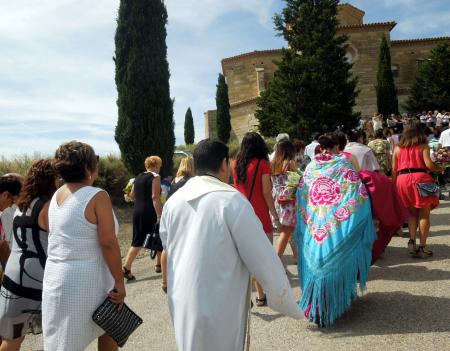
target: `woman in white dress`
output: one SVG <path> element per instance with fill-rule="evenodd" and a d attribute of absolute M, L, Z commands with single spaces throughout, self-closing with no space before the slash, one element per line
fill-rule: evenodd
<path fill-rule="evenodd" d="M 55 156 L 55 169 L 66 183 L 56 192 L 51 201 L 49 211 L 49 230 L 48 257 L 44 275 L 42 312 L 43 320 L 44 350 L 55 351 L 82 351 L 94 340 L 98 338 L 98 351 L 112 351 L 118 348 L 114 340 L 92 321 L 92 314 L 108 295 L 113 303 L 123 304 L 125 296 L 125 290 L 121 265 L 121 255 L 116 235 L 118 227 L 108 194 L 101 189 L 92 186 L 98 175 L 98 158 L 90 145 L 74 141 L 59 146 Z"/>

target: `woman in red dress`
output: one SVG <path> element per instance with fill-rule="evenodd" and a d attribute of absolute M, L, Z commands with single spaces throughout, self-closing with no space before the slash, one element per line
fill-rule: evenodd
<path fill-rule="evenodd" d="M 434 253 L 426 248 L 426 242 L 428 237 L 430 225 L 430 211 L 439 205 L 439 200 L 438 196 L 429 196 L 425 197 L 420 194 L 418 187 L 418 183 L 434 183 L 433 178 L 427 173 L 430 171 L 443 171 L 433 163 L 430 157 L 430 151 L 427 139 L 419 123 L 413 123 L 406 128 L 398 145 L 394 150 L 393 161 L 393 181 L 396 183 L 399 195 L 404 205 L 408 208 L 410 215 L 408 222 L 410 237 L 408 244 L 408 250 L 414 257 L 421 258 L 431 257 Z M 420 235 L 420 246 L 416 248 L 416 234 L 418 228 Z"/>
<path fill-rule="evenodd" d="M 262 224 L 264 230 L 267 235 L 269 240 L 273 243 L 273 229 L 270 214 L 274 217 L 274 222 L 277 227 L 281 226 L 279 220 L 274 204 L 272 196 L 271 167 L 268 158 L 268 149 L 262 137 L 257 132 L 250 132 L 245 135 L 242 141 L 240 150 L 233 164 L 233 179 L 235 188 L 245 196 L 249 200 Z M 256 306 L 263 306 L 267 304 L 266 296 L 260 284 L 255 280 L 255 286 L 257 290 Z"/>

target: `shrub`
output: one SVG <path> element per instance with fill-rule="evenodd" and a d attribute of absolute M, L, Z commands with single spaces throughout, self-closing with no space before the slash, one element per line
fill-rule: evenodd
<path fill-rule="evenodd" d="M 2 156 L 0 160 L 0 176 L 9 173 L 17 173 L 25 176 L 33 163 L 38 160 L 46 157 L 38 153 L 34 153 L 32 156 L 26 155 L 18 156 L 8 159 Z"/>
<path fill-rule="evenodd" d="M 119 205 L 124 203 L 123 195 L 123 190 L 132 176 L 127 169 L 122 161 L 119 157 L 112 155 L 108 155 L 110 156 L 100 158 L 99 169 L 99 175 L 96 181 L 95 185 L 103 189 L 108 192 L 110 196 L 112 201 L 115 205 Z"/>

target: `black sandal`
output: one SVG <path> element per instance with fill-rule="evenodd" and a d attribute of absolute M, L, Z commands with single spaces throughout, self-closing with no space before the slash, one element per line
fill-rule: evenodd
<path fill-rule="evenodd" d="M 412 239 L 411 238 L 408 242 L 408 249 L 409 253 L 413 255 L 414 254 L 416 253 L 417 249 L 416 245 L 416 241 Z"/>
<path fill-rule="evenodd" d="M 129 270 L 125 267 L 123 267 L 123 272 L 124 278 L 128 281 L 126 282 L 133 281 L 136 279 L 134 275 L 131 274 L 131 270 Z"/>
<path fill-rule="evenodd" d="M 261 307 L 266 306 L 267 304 L 267 298 L 265 294 L 263 298 L 258 298 L 258 297 L 254 300 L 256 300 L 256 306 Z"/>
<path fill-rule="evenodd" d="M 162 272 L 161 269 L 161 265 L 155 265 L 154 268 L 156 273 L 161 273 Z"/>
<path fill-rule="evenodd" d="M 413 257 L 416 258 L 428 258 L 433 256 L 433 252 L 432 251 L 427 249 L 427 248 L 423 246 L 419 246 L 419 247 L 416 251 Z"/>

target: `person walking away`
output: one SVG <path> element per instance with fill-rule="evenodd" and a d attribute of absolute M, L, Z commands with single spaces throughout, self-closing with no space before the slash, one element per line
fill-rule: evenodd
<path fill-rule="evenodd" d="M 0 335 L 3 340 L 0 347 L 0 351 L 15 351 L 20 350 L 23 341 L 27 333 L 40 334 L 42 330 L 41 312 L 42 294 L 42 284 L 47 256 L 48 228 L 48 211 L 50 200 L 57 187 L 57 179 L 51 160 L 40 160 L 33 163 L 28 173 L 23 188 L 17 201 L 18 208 L 14 214 L 13 225 L 12 250 L 9 259 L 0 291 Z"/>
<path fill-rule="evenodd" d="M 380 166 L 380 172 L 385 175 L 390 176 L 392 168 L 392 162 L 390 142 L 386 140 L 384 135 L 383 130 L 380 129 L 375 132 L 375 139 L 367 144 L 372 150 Z"/>
<path fill-rule="evenodd" d="M 48 256 L 44 273 L 42 303 L 42 313 L 44 344 L 44 350 L 55 351 L 75 351 L 84 350 L 93 341 L 98 339 L 98 351 L 117 351 L 119 345 L 92 320 L 93 312 L 108 298 L 119 306 L 124 303 L 126 293 L 121 266 L 120 248 L 117 240 L 118 226 L 109 196 L 104 190 L 92 186 L 98 176 L 98 158 L 90 145 L 75 141 L 60 145 L 55 154 L 55 169 L 65 183 L 52 197 L 49 207 L 49 227 Z"/>
<path fill-rule="evenodd" d="M 141 249 L 148 233 L 151 233 L 159 222 L 162 213 L 161 192 L 161 178 L 159 174 L 162 164 L 161 158 L 157 156 L 150 156 L 144 161 L 146 171 L 138 175 L 134 181 L 131 196 L 134 200 L 133 225 L 133 236 L 131 246 L 127 254 L 123 268 L 123 274 L 127 281 L 132 281 L 136 279 L 131 272 L 132 265 L 134 261 Z M 155 273 L 161 273 L 161 252 L 158 252 L 155 268 Z"/>
<path fill-rule="evenodd" d="M 227 184 L 230 172 L 227 146 L 218 141 L 203 140 L 197 146 L 194 152 L 194 164 L 196 176 L 169 199 L 164 208 L 160 232 L 163 245 L 168 254 L 168 291 L 169 309 L 174 327 L 177 349 L 183 351 L 213 350 L 217 351 L 244 350 L 245 330 L 250 304 L 250 276 L 254 276 L 262 284 L 267 296 L 268 305 L 276 311 L 297 319 L 301 319 L 301 313 L 295 301 L 294 295 L 279 257 L 275 253 L 259 220 L 247 198 L 235 189 Z"/>
<path fill-rule="evenodd" d="M 171 185 L 168 195 L 168 199 L 186 184 L 194 175 L 194 167 L 193 158 L 190 156 L 182 159 L 179 166 L 176 176 Z M 162 283 L 162 290 L 167 294 L 167 254 L 164 249 L 161 255 Z"/>
<path fill-rule="evenodd" d="M 275 208 L 281 225 L 279 238 L 276 251 L 279 256 L 283 256 L 287 244 L 295 227 L 296 218 L 295 209 L 295 201 L 285 194 L 287 194 L 287 188 L 288 172 L 297 170 L 295 159 L 295 147 L 291 142 L 287 141 L 280 143 L 279 147 L 271 164 L 272 180 L 273 186 L 272 195 L 274 199 Z"/>
<path fill-rule="evenodd" d="M 377 171 L 381 168 L 371 148 L 363 144 L 364 137 L 361 131 L 356 130 L 352 130 L 347 133 L 348 144 L 346 146 L 344 152 L 348 152 L 354 156 L 358 162 L 359 168 L 361 170 Z"/>
<path fill-rule="evenodd" d="M 232 165 L 233 182 L 236 189 L 248 199 L 252 206 L 256 215 L 261 222 L 265 233 L 270 242 L 273 243 L 273 226 L 270 216 L 270 212 L 273 216 L 276 229 L 281 227 L 272 196 L 271 170 L 267 155 L 267 145 L 261 136 L 255 132 L 250 132 L 245 134 L 240 147 L 236 160 Z M 266 296 L 260 283 L 255 280 L 255 285 L 257 292 L 256 305 L 260 307 L 267 304 Z"/>
<path fill-rule="evenodd" d="M 286 133 L 281 133 L 277 135 L 276 139 L 276 143 L 274 146 L 273 151 L 269 156 L 269 161 L 270 163 L 273 159 L 276 152 L 276 150 L 278 146 L 281 142 L 286 140 L 290 140 L 290 138 L 288 134 Z"/>
<path fill-rule="evenodd" d="M 430 226 L 430 211 L 439 205 L 439 200 L 438 196 L 423 196 L 420 191 L 420 184 L 426 183 L 434 185 L 434 181 L 427 171 L 435 171 L 439 172 L 443 171 L 431 161 L 430 154 L 430 149 L 428 145 L 427 139 L 420 124 L 416 122 L 406 127 L 399 144 L 394 151 L 393 160 L 393 180 L 397 187 L 399 195 L 405 207 L 409 209 L 410 215 L 408 221 L 408 225 L 410 237 L 408 244 L 408 250 L 414 257 L 421 258 L 431 257 L 434 253 L 426 247 L 427 240 Z M 416 237 L 418 228 L 420 236 L 420 246 L 416 247 Z"/>
<path fill-rule="evenodd" d="M 12 247 L 13 227 L 13 222 L 14 214 L 16 209 L 15 200 L 18 196 L 21 190 L 22 184 L 22 179 L 15 175 L 5 175 L 0 178 L 0 269 L 1 267 L 0 282 L 2 273 L 4 271 Z"/>
<path fill-rule="evenodd" d="M 313 135 L 313 139 L 310 144 L 308 144 L 305 148 L 305 155 L 309 157 L 311 161 L 312 160 L 313 160 L 316 154 L 316 148 L 320 145 L 317 140 L 319 136 L 318 132 Z"/>

